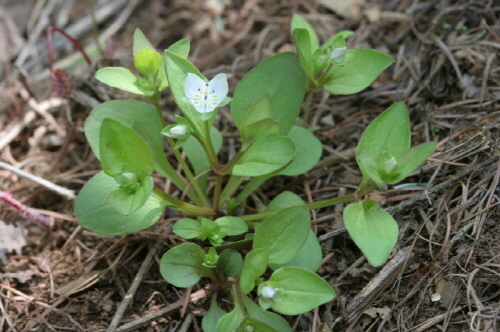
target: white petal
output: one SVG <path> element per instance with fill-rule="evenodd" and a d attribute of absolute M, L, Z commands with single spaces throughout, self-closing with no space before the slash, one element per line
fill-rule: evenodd
<path fill-rule="evenodd" d="M 226 74 L 222 73 L 217 75 L 209 82 L 208 87 L 208 92 L 212 92 L 213 94 L 213 98 L 212 96 L 213 101 L 218 101 L 217 106 L 221 103 L 227 95 L 228 93 L 228 84 Z"/>
<path fill-rule="evenodd" d="M 274 288 L 274 287 L 267 285 L 263 287 L 260 293 L 260 294 L 264 299 L 268 300 L 272 300 L 275 296 L 277 293 L 277 289 Z"/>
<path fill-rule="evenodd" d="M 346 47 L 342 47 L 340 48 L 336 48 L 332 50 L 330 57 L 334 62 L 338 63 L 342 63 L 345 59 Z"/>
<path fill-rule="evenodd" d="M 191 73 L 188 73 L 184 85 L 184 91 L 187 98 L 191 100 L 195 99 L 199 99 L 201 96 L 206 90 L 207 89 L 207 85 L 205 81 L 195 74 Z"/>

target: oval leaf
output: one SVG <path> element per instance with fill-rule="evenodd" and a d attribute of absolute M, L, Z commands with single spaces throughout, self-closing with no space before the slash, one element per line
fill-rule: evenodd
<path fill-rule="evenodd" d="M 111 176 L 123 173 L 123 166 L 126 166 L 134 171 L 140 180 L 146 176 L 148 176 L 153 172 L 154 164 L 154 160 L 153 155 L 148 145 L 143 138 L 131 129 L 123 125 L 119 122 L 109 118 L 103 120 L 100 130 L 100 139 L 101 165 L 105 173 Z"/>
<path fill-rule="evenodd" d="M 153 190 L 154 186 L 154 182 L 152 176 L 145 176 L 138 187 L 135 191 L 129 191 L 125 189 L 120 188 L 110 193 L 108 197 L 109 202 L 116 210 L 125 215 L 128 215 L 136 211 L 143 206 L 151 194 Z"/>
<path fill-rule="evenodd" d="M 237 127 L 241 131 L 243 118 L 249 109 L 266 93 L 270 95 L 272 102 L 272 118 L 278 122 L 280 126 L 280 134 L 286 135 L 295 122 L 299 114 L 300 108 L 305 96 L 306 84 L 306 77 L 300 65 L 298 57 L 292 53 L 282 53 L 267 59 L 249 72 L 237 85 L 234 94 L 233 100 L 231 104 L 231 113 Z"/>
<path fill-rule="evenodd" d="M 256 232 L 253 243 L 253 248 L 257 249 L 261 248 L 266 249 L 269 256 L 269 263 L 278 264 L 284 264 L 291 260 L 299 251 L 304 244 L 308 236 L 310 227 L 310 214 L 308 209 L 302 206 L 296 206 L 281 210 L 264 220 Z"/>
<path fill-rule="evenodd" d="M 373 266 L 381 266 L 387 259 L 398 239 L 398 225 L 391 215 L 384 211 L 377 202 L 367 199 L 366 201 L 353 204 L 347 206 L 344 211 L 344 223 L 348 232 L 355 243 Z"/>
<path fill-rule="evenodd" d="M 160 271 L 164 279 L 175 286 L 180 287 L 189 287 L 194 285 L 203 277 L 213 277 L 213 270 L 204 266 L 203 265 L 205 254 L 203 250 L 198 245 L 191 243 L 184 243 L 173 248 L 166 252 L 161 259 L 160 264 Z"/>
<path fill-rule="evenodd" d="M 153 192 L 142 207 L 130 215 L 125 216 L 112 207 L 108 200 L 109 194 L 120 187 L 114 179 L 101 171 L 88 181 L 81 190 L 76 201 L 74 212 L 80 226 L 102 235 L 111 236 L 140 231 L 150 226 L 160 219 L 166 203 Z"/>
<path fill-rule="evenodd" d="M 239 235 L 244 233 L 248 231 L 248 227 L 245 222 L 241 219 L 236 217 L 228 216 L 224 216 L 226 217 L 222 217 L 215 220 L 215 223 L 219 225 L 220 227 L 220 232 L 224 233 L 229 236 Z"/>
<path fill-rule="evenodd" d="M 197 238 L 201 237 L 202 233 L 201 225 L 199 221 L 192 219 L 188 218 L 184 218 L 179 220 L 175 223 L 173 227 L 173 231 L 176 235 L 181 237 L 185 239 L 190 239 Z"/>
<path fill-rule="evenodd" d="M 333 94 L 351 94 L 359 92 L 367 87 L 378 77 L 381 72 L 394 62 L 393 58 L 387 55 L 377 51 L 369 49 L 355 49 L 351 50 L 347 50 L 345 56 L 345 61 L 340 65 L 336 65 L 328 73 L 332 75 L 332 79 L 323 86 L 327 91 Z"/>
<path fill-rule="evenodd" d="M 287 137 L 269 134 L 258 137 L 255 142 L 247 149 L 232 169 L 232 174 L 242 176 L 258 176 L 267 175 L 280 170 L 291 162 L 295 154 L 296 149 L 295 145 L 291 139 Z"/>
<path fill-rule="evenodd" d="M 280 293 L 283 297 L 283 301 L 273 301 L 271 307 L 273 310 L 286 315 L 297 315 L 311 310 L 320 305 L 335 299 L 335 291 L 326 281 L 316 274 L 308 270 L 297 267 L 282 267 L 273 273 L 269 280 L 275 282 L 279 283 L 281 288 Z"/>
<path fill-rule="evenodd" d="M 96 157 L 100 160 L 100 129 L 102 122 L 105 118 L 110 118 L 133 130 L 138 134 L 146 141 L 154 156 L 155 164 L 155 171 L 169 178 L 176 186 L 182 190 L 186 187 L 186 184 L 167 160 L 163 148 L 163 137 L 161 132 L 163 128 L 156 109 L 151 105 L 140 101 L 128 100 L 116 100 L 103 103 L 95 107 L 85 122 L 85 135 Z"/>
<path fill-rule="evenodd" d="M 233 249 L 224 249 L 220 255 L 217 264 L 217 268 L 225 273 L 229 277 L 236 277 L 241 271 L 243 264 L 243 259 L 240 253 Z"/>
<path fill-rule="evenodd" d="M 304 173 L 312 169 L 320 159 L 322 154 L 322 144 L 314 135 L 311 131 L 303 127 L 294 125 L 291 129 L 287 136 L 294 141 L 296 148 L 296 153 L 292 162 L 284 169 L 279 172 L 278 175 L 296 176 Z"/>
<path fill-rule="evenodd" d="M 131 71 L 125 68 L 121 67 L 105 67 L 97 71 L 95 75 L 96 79 L 103 83 L 112 87 L 136 94 L 143 95 L 145 94 L 135 85 L 137 78 Z"/>
<path fill-rule="evenodd" d="M 268 255 L 265 249 L 255 249 L 246 255 L 240 277 L 240 287 L 243 294 L 247 294 L 252 291 L 255 286 L 255 280 L 259 277 L 266 271 L 268 262 Z"/>

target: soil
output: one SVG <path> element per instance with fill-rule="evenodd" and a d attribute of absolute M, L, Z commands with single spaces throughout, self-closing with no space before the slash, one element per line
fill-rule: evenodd
<path fill-rule="evenodd" d="M 370 197 L 380 202 L 399 222 L 400 236 L 386 269 L 371 267 L 344 230 L 341 217 L 344 205 L 312 211 L 313 229 L 321 239 L 325 257 L 318 273 L 336 289 L 336 299 L 312 312 L 287 319 L 296 331 L 500 331 L 500 253 L 498 129 L 500 116 L 500 66 L 497 54 L 500 47 L 500 4 L 493 0 L 374 0 L 200 1 L 74 1 L 52 0 L 38 2 L 6 0 L 0 5 L 0 77 L 0 191 L 11 193 L 15 199 L 49 217 L 55 227 L 51 231 L 33 220 L 25 220 L 10 204 L 0 203 L 0 219 L 9 225 L 23 225 L 26 243 L 6 255 L 6 263 L 0 262 L 0 331 L 107 331 L 115 315 L 119 318 L 118 331 L 201 331 L 201 319 L 208 308 L 208 279 L 189 289 L 175 288 L 162 279 L 157 265 L 162 254 L 182 240 L 163 230 L 180 216 L 169 209 L 157 224 L 139 233 L 110 237 L 100 236 L 79 227 L 73 214 L 74 197 L 36 182 L 17 172 L 4 168 L 4 163 L 78 193 L 84 183 L 101 169 L 84 136 L 83 123 L 94 106 L 109 99 L 138 98 L 104 86 L 92 77 L 98 68 L 114 64 L 132 67 L 131 44 L 133 31 L 139 27 L 159 50 L 184 37 L 192 41 L 190 59 L 208 78 L 224 71 L 230 79 L 230 91 L 251 68 L 275 53 L 294 50 L 289 27 L 292 14 L 300 14 L 309 21 L 323 41 L 342 29 L 355 31 L 348 41 L 348 48 L 372 48 L 393 56 L 397 61 L 363 92 L 346 96 L 315 93 L 306 126 L 315 126 L 324 148 L 323 159 L 310 173 L 297 177 L 280 177 L 267 182 L 257 196 L 264 204 L 284 190 L 292 190 L 308 202 L 353 193 L 361 177 L 352 152 L 363 130 L 378 114 L 397 101 L 405 101 L 410 113 L 413 146 L 430 140 L 438 143 L 435 153 L 405 183 L 428 183 L 431 187 L 414 186 L 378 191 Z M 71 43 L 54 32 L 53 67 L 67 70 L 55 90 L 68 93 L 68 99 L 56 97 L 50 77 L 45 29 L 50 24 L 64 30 L 86 47 L 92 48 L 99 37 L 109 43 L 103 51 L 89 50 L 92 62 L 89 67 Z M 238 137 L 227 108 L 221 109 L 216 124 L 226 140 Z M 120 317 L 119 308 L 139 273 L 143 275 L 129 305 Z M 176 111 L 172 98 L 166 92 L 161 101 L 167 119 L 172 120 Z M 223 30 L 218 29 L 213 15 L 222 2 L 226 7 L 220 11 Z M 223 146 L 221 158 L 230 153 L 230 146 Z M 258 206 L 257 198 L 251 198 L 246 206 Z M 173 196 L 182 194 L 172 189 Z"/>

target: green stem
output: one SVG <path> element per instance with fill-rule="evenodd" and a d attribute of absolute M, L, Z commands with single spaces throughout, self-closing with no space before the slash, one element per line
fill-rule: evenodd
<path fill-rule="evenodd" d="M 213 170 L 218 174 L 220 174 L 220 165 L 218 160 L 217 155 L 213 146 L 210 133 L 209 121 L 203 121 L 204 125 L 203 130 L 204 130 L 204 134 L 202 138 L 197 138 L 202 146 L 206 152 L 209 162 Z"/>
<path fill-rule="evenodd" d="M 355 193 L 339 197 L 326 200 L 319 201 L 305 204 L 303 206 L 309 209 L 309 210 L 321 208 L 344 203 L 356 200 L 360 197 L 365 196 L 377 189 L 377 187 L 374 183 L 370 183 L 372 184 L 359 188 Z M 251 215 L 239 216 L 239 218 L 247 222 L 248 221 L 262 220 L 277 212 L 278 211 L 269 211 Z"/>
<path fill-rule="evenodd" d="M 222 192 L 220 200 L 222 206 L 225 203 L 233 193 L 238 189 L 241 184 L 245 179 L 245 178 L 246 177 L 242 176 L 231 175 L 223 191 Z"/>
<path fill-rule="evenodd" d="M 156 170 L 163 175 L 173 183 L 181 190 L 184 190 L 188 185 L 184 179 L 179 175 L 165 157 L 165 163 L 162 163 L 162 165 L 157 164 L 154 168 L 160 168 Z M 191 189 L 188 189 L 186 195 L 194 202 L 199 205 L 205 206 L 209 206 L 207 201 L 205 195 L 200 195 L 195 192 Z M 161 123 L 164 128 L 166 126 L 166 122 L 161 113 L 161 110 L 158 101 L 159 98 L 152 98 L 148 100 L 154 106 L 156 110 L 158 115 L 158 119 Z M 179 163 L 184 162 L 184 160 L 176 155 L 177 150 L 174 147 L 173 140 L 167 140 L 171 149 L 176 157 Z M 190 169 L 181 164 L 184 170 Z M 197 188 L 193 186 L 195 189 Z"/>
<path fill-rule="evenodd" d="M 333 66 L 333 61 L 331 61 L 328 65 L 326 69 L 324 70 L 322 74 L 318 80 L 317 87 L 316 89 L 321 89 L 323 86 L 324 82 L 326 79 L 329 72 Z"/>
<path fill-rule="evenodd" d="M 224 166 L 220 169 L 220 174 L 225 175 L 226 175 L 231 172 L 232 169 L 236 163 L 240 158 L 246 150 L 246 148 L 242 147 L 230 161 Z"/>
<path fill-rule="evenodd" d="M 208 207 L 209 203 L 205 193 L 200 186 L 198 181 L 195 178 L 189 167 L 185 161 L 182 157 L 178 149 L 175 149 L 175 143 L 173 139 L 167 136 L 167 140 L 176 158 L 182 169 L 196 193 L 196 197 L 189 197 L 198 205 Z"/>
<path fill-rule="evenodd" d="M 184 202 L 175 198 L 156 188 L 154 188 L 154 193 L 166 202 L 168 203 L 168 206 L 189 214 L 205 217 L 207 217 L 215 215 L 215 211 L 213 209 L 205 207 L 201 207 Z"/>
<path fill-rule="evenodd" d="M 230 214 L 241 204 L 242 204 L 245 199 L 249 196 L 259 187 L 266 181 L 271 177 L 269 176 L 262 176 L 260 177 L 255 177 L 250 180 L 246 185 L 242 192 L 231 202 L 232 208 L 227 212 Z M 251 219 L 249 220 L 253 220 L 255 219 Z"/>
<path fill-rule="evenodd" d="M 215 185 L 213 203 L 213 210 L 217 212 L 220 210 L 220 200 L 221 196 L 222 180 L 222 176 L 218 174 L 216 174 L 215 177 Z"/>

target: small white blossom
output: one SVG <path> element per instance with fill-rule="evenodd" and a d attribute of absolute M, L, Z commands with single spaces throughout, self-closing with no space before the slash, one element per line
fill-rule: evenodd
<path fill-rule="evenodd" d="M 228 84 L 226 75 L 222 73 L 217 75 L 208 83 L 195 74 L 189 72 L 184 84 L 184 90 L 186 97 L 199 113 L 208 113 L 213 111 L 226 98 L 228 91 Z"/>
<path fill-rule="evenodd" d="M 334 62 L 338 63 L 342 63 L 345 59 L 346 47 L 340 47 L 342 48 L 337 48 L 333 49 L 330 55 L 330 57 Z"/>
<path fill-rule="evenodd" d="M 268 300 L 272 300 L 276 295 L 278 291 L 277 289 L 271 286 L 267 285 L 263 287 L 260 293 L 260 294 L 264 299 Z"/>
<path fill-rule="evenodd" d="M 187 130 L 187 125 L 183 124 L 179 124 L 170 129 L 171 138 L 182 139 L 185 137 Z"/>
<path fill-rule="evenodd" d="M 390 158 L 390 159 L 385 162 L 384 166 L 387 173 L 391 173 L 395 168 L 397 166 L 397 162 L 395 158 L 393 157 Z"/>

